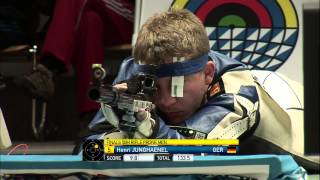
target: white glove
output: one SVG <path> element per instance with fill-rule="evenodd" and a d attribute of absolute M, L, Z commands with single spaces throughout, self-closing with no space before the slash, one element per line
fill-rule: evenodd
<path fill-rule="evenodd" d="M 136 123 L 137 129 L 134 135 L 134 138 L 148 138 L 152 136 L 155 132 L 156 128 L 156 121 L 151 117 L 151 113 L 148 111 L 143 110 L 139 110 L 136 114 Z"/>

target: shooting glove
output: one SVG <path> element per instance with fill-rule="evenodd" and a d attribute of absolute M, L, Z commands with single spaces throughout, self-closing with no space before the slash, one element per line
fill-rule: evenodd
<path fill-rule="evenodd" d="M 136 125 L 137 129 L 134 135 L 134 138 L 150 138 L 155 137 L 158 131 L 158 119 L 155 113 L 144 110 L 142 110 L 142 109 L 138 111 L 135 116 L 136 116 Z"/>
<path fill-rule="evenodd" d="M 134 138 L 150 138 L 155 137 L 158 132 L 158 119 L 156 114 L 152 111 L 150 112 L 142 109 L 135 113 L 136 122 L 135 120 L 136 130 L 133 137 Z M 114 127 L 119 128 L 119 119 L 111 107 L 105 104 L 102 107 L 102 111 L 107 121 L 114 126 Z M 124 133 L 126 132 L 122 131 L 120 131 Z"/>

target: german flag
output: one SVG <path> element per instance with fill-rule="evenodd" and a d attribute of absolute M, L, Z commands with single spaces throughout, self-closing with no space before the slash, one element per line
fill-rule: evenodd
<path fill-rule="evenodd" d="M 227 152 L 229 154 L 236 154 L 237 152 L 237 148 L 233 146 L 234 147 L 228 147 Z"/>

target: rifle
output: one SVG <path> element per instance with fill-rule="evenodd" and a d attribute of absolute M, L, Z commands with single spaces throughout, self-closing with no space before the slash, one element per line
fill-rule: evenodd
<path fill-rule="evenodd" d="M 127 132 L 129 136 L 133 137 L 133 135 L 136 130 L 136 119 L 134 115 L 140 109 L 146 110 L 150 112 L 154 107 L 153 103 L 151 102 L 150 98 L 156 89 L 155 84 L 156 79 L 154 76 L 145 74 L 139 74 L 135 76 L 130 80 L 126 81 L 127 85 L 127 90 L 124 92 L 120 91 L 112 86 L 103 82 L 103 81 L 106 76 L 106 72 L 101 64 L 93 64 L 92 69 L 93 75 L 93 79 L 89 90 L 88 95 L 90 99 L 95 101 L 101 103 L 102 108 L 104 108 L 104 103 L 112 107 L 115 107 L 120 110 L 124 111 L 124 113 L 119 121 L 119 126 L 120 130 Z"/>

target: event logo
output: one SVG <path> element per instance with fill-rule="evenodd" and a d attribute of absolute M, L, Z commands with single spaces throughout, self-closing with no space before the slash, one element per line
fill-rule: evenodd
<path fill-rule="evenodd" d="M 174 0 L 171 6 L 176 9 L 180 9 L 185 8 L 191 11 L 201 19 L 205 26 L 209 37 L 211 49 L 238 60 L 246 64 L 252 69 L 264 69 L 274 71 L 284 64 L 294 50 L 298 38 L 299 30 L 298 18 L 296 10 L 293 4 L 292 0 Z"/>

